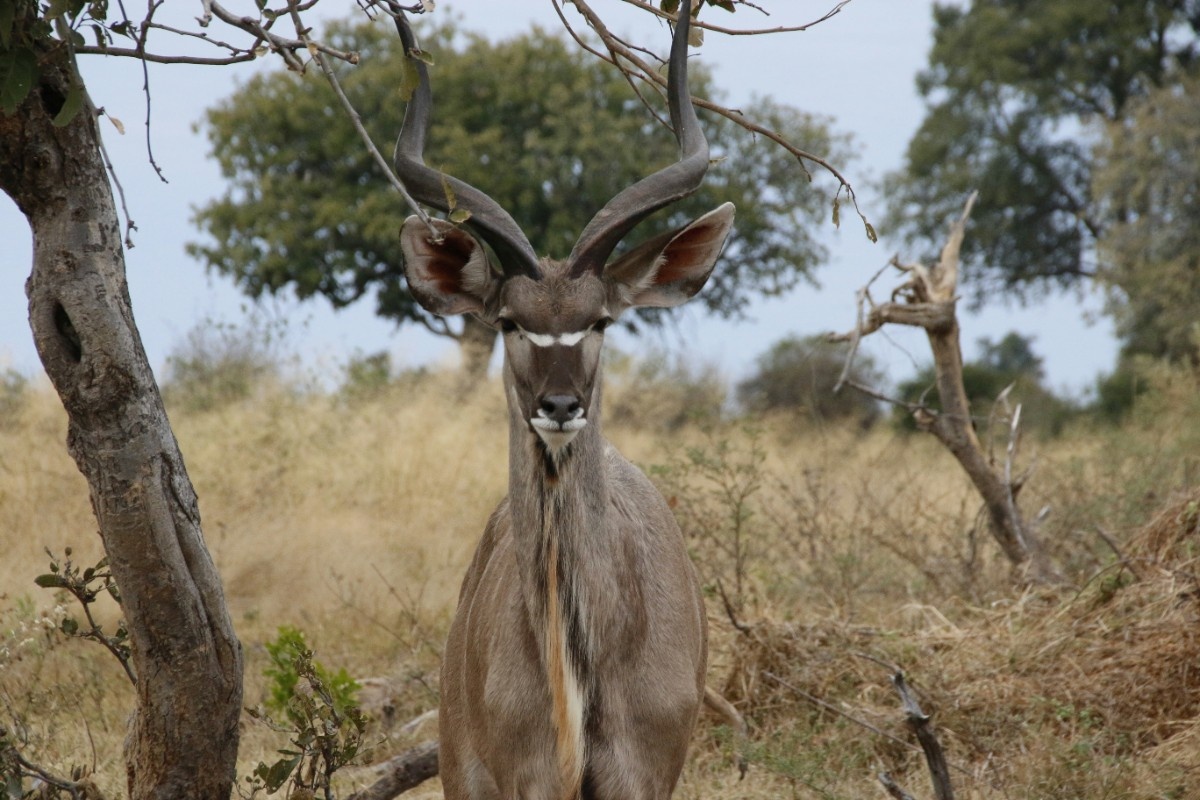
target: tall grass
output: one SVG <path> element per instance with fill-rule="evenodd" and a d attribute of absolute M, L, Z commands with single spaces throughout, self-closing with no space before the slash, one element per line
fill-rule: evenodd
<path fill-rule="evenodd" d="M 903 667 L 941 733 L 961 798 L 1184 797 L 1200 782 L 1200 656 L 1196 470 L 1200 402 L 1194 377 L 1166 373 L 1123 428 L 1074 429 L 1053 440 L 1025 442 L 1019 467 L 1037 464 L 1020 498 L 1029 512 L 1049 506 L 1039 533 L 1071 578 L 1069 587 L 1024 589 L 986 534 L 969 482 L 931 438 L 849 425 L 797 427 L 795 420 L 728 422 L 710 408 L 701 422 L 688 422 L 673 408 L 661 428 L 617 415 L 605 427 L 614 443 L 650 473 L 674 507 L 705 586 L 713 635 L 709 682 L 735 703 L 751 724 L 751 773 L 741 782 L 733 765 L 738 745 L 716 718 L 703 720 L 678 796 L 688 798 L 881 797 L 873 774 L 886 768 L 919 797 L 927 784 L 920 756 L 912 750 L 886 666 Z M 506 489 L 506 413 L 498 384 L 465 397 L 455 377 L 435 374 L 349 393 L 304 391 L 274 383 L 212 405 L 173 401 L 168 409 L 200 499 L 205 535 L 224 580 L 226 596 L 247 655 L 247 704 L 265 699 L 265 646 L 284 624 L 302 629 L 323 663 L 382 687 L 401 721 L 436 706 L 437 669 L 460 578 L 489 513 Z M 21 734 L 29 755 L 64 772 L 82 764 L 110 796 L 122 794 L 121 741 L 133 694 L 101 648 L 56 633 L 62 599 L 32 584 L 54 551 L 70 546 L 79 564 L 101 557 L 83 481 L 64 450 L 65 417 L 49 389 L 32 387 L 0 430 L 0 722 Z M 654 401 L 655 387 L 650 373 L 629 368 L 610 383 L 605 401 L 616 409 Z M 247 718 L 240 774 L 283 744 L 277 733 Z M 377 757 L 403 748 L 407 742 L 378 727 L 368 736 Z M 366 782 L 371 773 L 351 770 L 345 785 Z M 440 797 L 436 781 L 412 796 Z"/>

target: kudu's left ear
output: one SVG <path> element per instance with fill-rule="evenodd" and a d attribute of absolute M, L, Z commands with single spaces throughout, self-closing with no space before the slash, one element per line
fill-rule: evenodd
<path fill-rule="evenodd" d="M 447 222 L 437 219 L 429 220 L 442 238 L 439 243 L 426 223 L 414 215 L 405 220 L 401 232 L 401 245 L 405 260 L 404 269 L 412 295 L 426 310 L 439 315 L 450 315 L 482 312 L 499 279 L 493 272 L 483 248 L 471 235 Z"/>
<path fill-rule="evenodd" d="M 618 296 L 612 299 L 621 309 L 634 306 L 655 307 L 673 307 L 686 301 L 701 289 L 710 275 L 733 224 L 734 208 L 733 203 L 726 203 L 683 227 L 652 238 L 608 265 L 603 273 Z"/>

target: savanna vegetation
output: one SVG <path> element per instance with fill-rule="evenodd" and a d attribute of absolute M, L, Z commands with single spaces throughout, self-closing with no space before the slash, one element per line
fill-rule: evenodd
<path fill-rule="evenodd" d="M 751 726 L 744 742 L 716 715 L 701 720 L 680 798 L 877 797 L 876 772 L 886 771 L 920 797 L 928 781 L 888 678 L 901 668 L 937 727 L 959 797 L 1189 798 L 1200 764 L 1200 681 L 1196 563 L 1200 518 L 1197 465 L 1198 382 L 1192 374 L 1163 367 L 1121 427 L 1076 420 L 1053 437 L 1031 434 L 1021 447 L 1020 466 L 1037 465 L 1022 494 L 1023 505 L 1042 509 L 1039 534 L 1068 579 L 1065 585 L 1024 589 L 981 526 L 977 497 L 950 457 L 930 437 L 878 424 L 866 432 L 855 418 L 819 421 L 795 414 L 744 416 L 709 401 L 721 379 L 709 370 L 615 356 L 610 366 L 605 405 L 614 412 L 652 394 L 656 420 L 609 413 L 608 436 L 650 474 L 674 507 L 704 582 L 713 636 L 709 683 L 731 701 Z M 217 338 L 192 336 L 182 346 L 164 389 L 246 660 L 246 688 L 238 787 L 248 795 L 290 746 L 296 721 L 286 696 L 298 681 L 288 653 L 309 647 L 333 699 L 361 701 L 367 720 L 356 762 L 377 762 L 436 734 L 429 723 L 402 725 L 436 706 L 439 656 L 461 577 L 487 515 L 505 490 L 505 413 L 498 383 L 464 399 L 453 374 L 392 372 L 384 357 L 365 357 L 347 366 L 342 387 L 323 391 L 268 361 L 270 348 L 230 350 Z M 61 447 L 66 417 L 48 388 L 11 381 L 0 435 L 0 586 L 0 695 L 5 733 L 29 757 L 60 775 L 87 777 L 108 797 L 123 793 L 121 749 L 132 691 L 118 661 L 100 645 L 78 639 L 90 626 L 62 588 L 43 578 L 53 557 L 60 575 L 102 558 L 83 480 Z M 334 775 L 338 797 L 373 781 L 370 768 L 350 765 Z M 96 620 L 110 636 L 118 632 L 119 608 L 103 593 L 94 605 Z M 455 425 L 429 425 L 449 403 L 456 409 Z M 439 797 L 435 780 L 412 792 L 415 797 Z M 210 390 L 192 383 L 203 360 Z M 739 756 L 751 767 L 739 780 Z"/>
<path fill-rule="evenodd" d="M 878 794 L 880 771 L 921 795 L 926 774 L 888 681 L 901 669 L 939 731 L 959 797 L 1192 798 L 1200 778 L 1196 549 L 1198 532 L 1195 230 L 1197 9 L 1194 0 L 1143 3 L 979 1 L 935 7 L 935 44 L 919 84 L 929 112 L 889 188 L 897 227 L 929 246 L 969 189 L 982 199 L 964 255 L 964 284 L 979 303 L 1000 289 L 1015 297 L 1102 280 L 1123 344 L 1122 359 L 1084 414 L 1048 394 L 1027 339 L 991 341 L 965 376 L 991 466 L 1004 469 L 1057 579 L 1027 583 L 987 535 L 975 490 L 932 437 L 869 422 L 878 407 L 859 398 L 832 404 L 797 374 L 828 380 L 839 360 L 821 341 L 786 340 L 763 355 L 732 411 L 720 375 L 665 355 L 649 361 L 612 359 L 610 437 L 653 476 L 676 512 L 705 585 L 713 634 L 709 681 L 750 724 L 744 739 L 715 716 L 701 723 L 680 797 L 858 797 Z M 108 15 L 108 2 L 17 2 L 0 12 L 0 183 L 29 219 L 38 246 L 29 283 L 32 329 L 54 390 L 13 372 L 0 377 L 0 769 L 8 797 L 70 793 L 76 796 L 227 796 L 235 758 L 239 793 L 345 796 L 375 776 L 366 766 L 431 735 L 425 712 L 436 705 L 438 660 L 461 574 L 487 513 L 504 491 L 503 401 L 495 384 L 464 400 L 457 380 L 438 374 L 398 374 L 378 355 L 348 363 L 340 389 L 290 377 L 272 350 L 225 331 L 200 331 L 167 366 L 162 404 L 128 307 L 119 224 L 87 95 L 73 57 L 93 53 L 151 58 L 132 21 Z M 401 289 L 367 235 L 340 251 L 341 272 L 312 253 L 297 275 L 261 272 L 263 253 L 194 251 L 256 293 L 284 286 L 347 303 L 372 290 L 403 319 Z M 810 197 L 771 194 L 762 214 L 762 253 L 783 271 L 749 276 L 752 290 L 769 293 L 807 275 L 820 249 L 788 229 L 822 207 Z M 213 113 L 214 147 L 236 186 L 197 218 L 220 241 L 237 245 L 245 201 L 271 174 L 237 150 L 237 102 Z M 272 49 L 297 70 L 302 58 L 354 59 L 311 41 L 298 18 L 292 40 L 208 1 L 204 12 L 252 38 L 209 61 L 227 64 Z M 777 157 L 734 130 L 725 187 L 755 194 Z M 283 158 L 282 173 L 342 185 L 368 180 L 365 161 L 331 159 L 341 177 Z M 763 105 L 767 120 L 840 150 L 841 141 L 820 120 Z M 573 53 L 537 36 L 520 47 L 576 69 Z M 1026 438 L 1019 446 L 1004 418 L 1023 401 Z M 277 123 L 314 93 L 279 94 Z M 554 152 L 573 136 L 548 137 L 549 161 L 574 173 Z M 717 294 L 736 313 L 747 283 Z M 250 86 L 265 104 L 278 87 L 268 79 Z M 924 397 L 928 373 L 898 389 Z M 607 92 L 585 68 L 571 82 Z M 652 125 L 626 114 L 633 136 Z M 455 425 L 429 425 L 453 406 Z M 434 782 L 413 794 L 439 796 Z"/>

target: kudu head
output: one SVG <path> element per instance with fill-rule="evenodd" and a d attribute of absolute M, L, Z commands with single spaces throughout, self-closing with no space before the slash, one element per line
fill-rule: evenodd
<path fill-rule="evenodd" d="M 588 423 L 595 395 L 604 329 L 629 307 L 671 307 L 686 301 L 705 284 L 733 223 L 734 207 L 727 203 L 684 226 L 655 237 L 610 262 L 609 257 L 625 235 L 650 214 L 696 191 L 709 165 L 708 144 L 700 128 L 687 88 L 686 64 L 690 0 L 681 3 L 669 64 L 668 97 L 671 119 L 680 148 L 680 160 L 624 189 L 592 218 L 566 260 L 539 258 L 512 217 L 485 193 L 425 165 L 422 154 L 432 101 L 426 65 L 409 56 L 416 44 L 404 14 L 397 13 L 397 24 L 409 64 L 418 71 L 420 81 L 406 112 L 395 155 L 396 171 L 416 199 L 428 205 L 449 212 L 448 197 L 455 197 L 455 208 L 471 213 L 461 228 L 437 219 L 428 225 L 416 216 L 407 219 L 400 234 L 407 278 L 414 298 L 428 311 L 441 315 L 472 313 L 503 332 L 510 406 L 554 453 L 565 447 Z M 489 244 L 501 270 L 496 272 L 480 240 Z"/>

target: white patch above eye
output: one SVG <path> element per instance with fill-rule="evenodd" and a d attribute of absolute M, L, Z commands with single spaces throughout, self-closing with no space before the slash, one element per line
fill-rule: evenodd
<path fill-rule="evenodd" d="M 522 330 L 526 338 L 534 345 L 540 347 L 548 347 L 556 345 L 565 346 L 573 346 L 582 341 L 589 331 L 588 330 L 565 333 L 556 335 L 548 334 L 534 333 Z"/>

